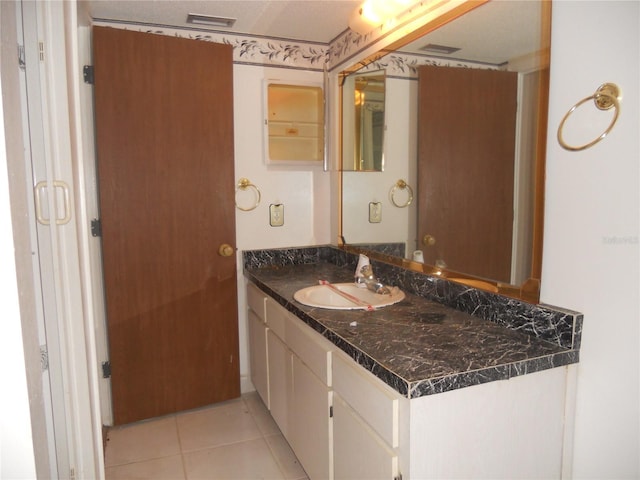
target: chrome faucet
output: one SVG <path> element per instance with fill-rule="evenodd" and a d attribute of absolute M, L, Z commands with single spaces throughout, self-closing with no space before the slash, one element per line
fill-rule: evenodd
<path fill-rule="evenodd" d="M 391 294 L 390 289 L 382 284 L 374 275 L 371 265 L 367 264 L 362 267 L 360 271 L 362 275 L 355 278 L 356 283 L 364 283 L 366 286 L 366 288 L 375 293 L 385 295 Z"/>

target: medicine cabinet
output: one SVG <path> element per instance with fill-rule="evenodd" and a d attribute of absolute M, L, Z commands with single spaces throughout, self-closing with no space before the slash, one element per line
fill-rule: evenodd
<path fill-rule="evenodd" d="M 288 84 L 273 80 L 267 80 L 265 90 L 265 153 L 266 163 L 272 165 L 323 165 L 325 144 L 324 133 L 324 98 L 322 84 L 305 83 L 295 84 Z"/>

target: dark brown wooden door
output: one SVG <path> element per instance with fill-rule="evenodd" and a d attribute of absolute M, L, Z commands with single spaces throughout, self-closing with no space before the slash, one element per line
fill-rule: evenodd
<path fill-rule="evenodd" d="M 235 245 L 233 146 L 232 50 L 231 46 L 108 28 L 93 28 L 96 131 L 104 272 L 114 417 L 117 425 L 209 404 L 239 396 L 236 263 L 234 254 L 225 258 L 217 253 L 221 244 Z"/>
<path fill-rule="evenodd" d="M 443 261 L 449 269 L 505 282 L 510 281 L 513 211 L 515 126 L 517 101 L 517 73 L 449 67 L 421 67 L 419 74 L 418 179 L 419 198 L 418 211 L 418 232 L 426 263 L 435 264 L 437 260 Z M 430 246 L 422 244 L 425 235 L 430 235 L 436 242 Z"/>

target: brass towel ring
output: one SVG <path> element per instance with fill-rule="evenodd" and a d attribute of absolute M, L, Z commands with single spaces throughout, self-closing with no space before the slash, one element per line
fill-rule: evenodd
<path fill-rule="evenodd" d="M 261 193 L 259 189 L 246 178 L 240 178 L 237 184 L 235 204 L 238 209 L 242 211 L 249 211 L 253 210 L 260 204 L 261 198 Z M 256 197 L 255 203 L 253 206 L 245 208 L 238 205 L 237 198 L 237 194 L 239 190 L 245 191 L 249 188 L 253 189 Z"/>
<path fill-rule="evenodd" d="M 619 87 L 612 83 L 605 83 L 599 87 L 594 94 L 581 100 L 572 107 L 565 115 L 558 128 L 557 137 L 561 146 L 567 150 L 574 151 L 578 151 L 586 149 L 596 144 L 608 135 L 617 121 L 619 115 L 621 94 Z M 572 146 L 567 144 L 563 139 L 562 132 L 565 123 L 569 116 L 580 106 L 593 98 L 596 107 L 600 110 L 608 110 L 614 107 L 615 111 L 612 121 L 605 131 L 598 137 L 594 140 L 586 144 L 579 146 Z"/>
<path fill-rule="evenodd" d="M 408 206 L 412 203 L 413 199 L 413 190 L 404 180 L 400 179 L 393 185 L 390 191 L 389 196 L 391 201 L 396 207 L 400 208 L 404 208 Z M 408 199 L 404 204 L 400 204 L 396 202 L 395 197 L 395 193 L 399 190 L 403 190 L 408 189 Z"/>

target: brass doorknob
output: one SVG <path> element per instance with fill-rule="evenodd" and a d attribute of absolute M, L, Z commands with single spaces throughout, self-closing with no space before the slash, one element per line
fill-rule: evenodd
<path fill-rule="evenodd" d="M 234 251 L 234 249 L 231 245 L 227 244 L 221 244 L 218 250 L 219 255 L 224 257 L 228 257 L 233 255 Z"/>
<path fill-rule="evenodd" d="M 436 240 L 434 236 L 427 234 L 428 235 L 424 235 L 423 240 L 422 239 L 424 245 L 427 246 L 432 246 L 436 244 Z"/>

